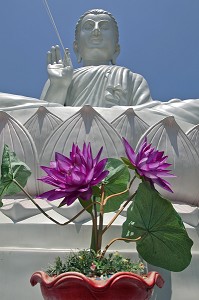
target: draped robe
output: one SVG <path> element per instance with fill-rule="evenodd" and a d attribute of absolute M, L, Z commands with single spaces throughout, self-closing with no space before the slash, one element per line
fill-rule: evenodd
<path fill-rule="evenodd" d="M 147 103 L 152 101 L 148 85 L 145 79 L 140 75 L 132 72 L 128 69 L 124 67 L 107 65 L 103 65 L 99 66 L 90 66 L 84 67 L 74 70 L 73 78 L 68 90 L 65 102 L 65 106 L 82 106 L 86 104 L 96 107 L 110 107 L 116 105 L 129 106 L 133 106 Z M 49 87 L 50 81 L 48 80 L 44 88 L 41 98 L 43 98 Z M 57 99 L 51 99 L 55 101 Z"/>
<path fill-rule="evenodd" d="M 88 104 L 94 107 L 107 107 L 118 106 L 122 107 L 133 106 L 136 112 L 140 110 L 145 121 L 151 125 L 163 118 L 165 116 L 172 115 L 178 119 L 195 125 L 199 123 L 199 99 L 189 99 L 181 101 L 180 99 L 173 99 L 167 102 L 155 101 L 151 99 L 149 88 L 145 79 L 141 75 L 131 72 L 128 68 L 117 66 L 90 66 L 84 67 L 74 70 L 73 78 L 67 93 L 67 96 L 65 100 L 65 106 L 81 107 L 86 104 Z M 0 110 L 8 111 L 12 111 L 24 109 L 35 108 L 41 106 L 62 106 L 56 99 L 52 99 L 52 102 L 43 101 L 28 97 L 10 94 L 0 93 Z M 43 90 L 43 96 L 47 91 L 51 82 L 48 80 Z"/>

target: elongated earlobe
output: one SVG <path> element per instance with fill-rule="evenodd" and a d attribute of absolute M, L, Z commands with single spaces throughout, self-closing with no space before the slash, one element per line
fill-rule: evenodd
<path fill-rule="evenodd" d="M 76 55 L 78 63 L 81 63 L 82 59 L 81 55 L 79 53 L 77 54 Z"/>
<path fill-rule="evenodd" d="M 112 65 L 115 65 L 116 64 L 116 60 L 118 56 L 120 53 L 120 47 L 119 43 L 116 47 L 115 53 L 114 54 L 111 60 Z"/>
<path fill-rule="evenodd" d="M 73 46 L 74 51 L 76 55 L 78 63 L 81 63 L 82 59 L 82 58 L 78 50 L 78 46 L 77 41 L 74 41 Z"/>

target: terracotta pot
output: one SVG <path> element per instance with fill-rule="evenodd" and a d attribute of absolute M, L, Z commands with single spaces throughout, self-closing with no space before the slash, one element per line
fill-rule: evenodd
<path fill-rule="evenodd" d="M 151 272 L 144 278 L 140 276 L 133 273 L 125 272 L 121 272 L 117 273 L 110 278 L 106 280 L 93 280 L 81 274 L 82 273 L 72 272 L 64 273 L 58 276 L 54 277 L 50 277 L 45 273 L 40 271 L 33 274 L 30 280 L 32 286 L 37 285 L 35 284 L 40 283 L 40 285 L 43 297 L 46 300 L 114 300 L 146 300 L 150 298 L 153 288 L 155 284 L 159 287 L 163 287 L 164 281 L 160 275 L 156 272 Z"/>

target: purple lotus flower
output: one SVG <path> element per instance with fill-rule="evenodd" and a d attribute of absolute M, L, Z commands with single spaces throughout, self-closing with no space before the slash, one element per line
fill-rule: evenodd
<path fill-rule="evenodd" d="M 60 205 L 65 205 L 63 204 L 71 205 L 77 198 L 81 198 L 83 200 L 89 200 L 92 195 L 92 187 L 97 185 L 108 175 L 109 171 L 104 169 L 108 159 L 99 160 L 102 152 L 103 146 L 99 151 L 96 157 L 93 159 L 91 147 L 89 142 L 88 146 L 84 143 L 82 151 L 80 149 L 77 145 L 73 144 L 72 149 L 69 158 L 59 153 L 55 153 L 55 161 L 50 162 L 50 167 L 42 166 L 41 167 L 48 175 L 39 179 L 40 180 L 48 184 L 55 186 L 56 188 L 40 195 L 39 194 L 39 198 L 46 198 L 50 201 L 57 199 L 64 198 Z"/>
<path fill-rule="evenodd" d="M 140 147 L 137 154 L 135 153 L 133 149 L 125 139 L 124 137 L 123 140 L 126 153 L 126 154 L 130 162 L 135 169 L 139 176 L 145 180 L 149 181 L 152 184 L 156 184 L 168 191 L 173 192 L 170 187 L 170 183 L 163 179 L 162 177 L 177 177 L 171 174 L 170 175 L 171 170 L 165 170 L 172 164 L 166 163 L 168 156 L 164 156 L 164 151 L 159 151 L 154 148 L 151 147 L 151 144 L 147 144 L 147 139 L 145 138 L 140 146 Z"/>

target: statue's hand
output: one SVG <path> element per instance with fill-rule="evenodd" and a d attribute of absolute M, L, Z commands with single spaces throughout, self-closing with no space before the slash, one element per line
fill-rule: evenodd
<path fill-rule="evenodd" d="M 59 46 L 57 45 L 58 46 L 53 46 L 49 52 L 48 50 L 47 57 L 47 68 L 49 76 L 49 78 L 52 84 L 64 85 L 64 86 L 68 87 L 70 84 L 72 80 L 73 74 L 73 66 L 70 58 L 70 54 L 68 49 L 65 49 L 65 51 L 64 60 L 62 60 Z"/>

